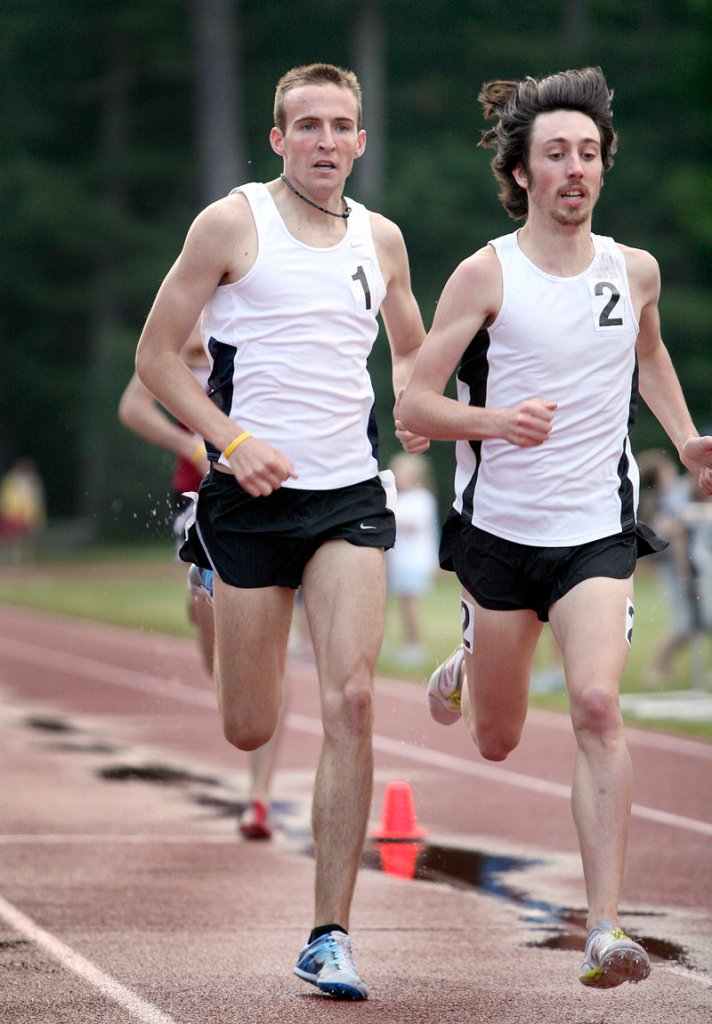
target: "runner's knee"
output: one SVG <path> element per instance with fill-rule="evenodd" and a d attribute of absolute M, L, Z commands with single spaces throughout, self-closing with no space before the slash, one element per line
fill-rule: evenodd
<path fill-rule="evenodd" d="M 518 745 L 521 735 L 521 730 L 496 728 L 492 729 L 485 728 L 478 725 L 476 741 L 481 754 L 486 760 L 495 761 L 503 761 Z"/>
<path fill-rule="evenodd" d="M 615 741 L 622 730 L 623 724 L 617 695 L 598 685 L 589 685 L 571 700 L 571 713 L 574 730 L 578 741 L 583 743 L 588 737 L 604 743 Z"/>
<path fill-rule="evenodd" d="M 253 751 L 267 743 L 273 734 L 276 723 L 271 726 L 268 722 L 251 723 L 242 718 L 222 715 L 223 734 L 230 744 L 243 751 Z"/>
<path fill-rule="evenodd" d="M 353 680 L 338 690 L 329 692 L 324 698 L 322 714 L 324 730 L 327 736 L 358 738 L 370 733 L 373 719 L 373 695 L 370 680 Z"/>

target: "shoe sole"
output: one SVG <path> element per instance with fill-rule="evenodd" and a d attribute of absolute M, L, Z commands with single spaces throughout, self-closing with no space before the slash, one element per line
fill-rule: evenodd
<path fill-rule="evenodd" d="M 317 975 L 308 973 L 297 967 L 293 969 L 295 975 L 301 979 L 315 986 L 322 992 L 333 998 L 337 999 L 353 1001 L 362 1001 L 368 998 L 368 992 L 365 993 L 357 987 L 343 983 L 333 981 L 319 982 Z"/>
<path fill-rule="evenodd" d="M 596 973 L 589 976 L 580 976 L 579 979 L 584 986 L 604 989 L 616 987 L 627 982 L 636 984 L 644 980 L 649 976 L 651 970 L 648 960 L 636 950 L 614 950 L 604 958 Z"/>
<path fill-rule="evenodd" d="M 267 826 L 253 825 L 239 826 L 239 832 L 244 838 L 254 840 L 266 840 L 272 838 L 272 832 Z"/>
<path fill-rule="evenodd" d="M 244 839 L 262 841 L 272 839 L 272 833 L 268 831 L 248 829 L 240 829 L 240 833 Z"/>
<path fill-rule="evenodd" d="M 367 994 L 363 992 L 359 989 L 343 983 L 331 982 L 324 982 L 322 983 L 317 983 L 317 988 L 332 998 L 336 999 L 352 1001 L 362 1001 L 367 999 Z"/>
<path fill-rule="evenodd" d="M 461 712 L 451 710 L 440 697 L 435 694 L 428 693 L 428 704 L 431 717 L 440 724 L 447 725 L 453 724 L 461 718 Z"/>
<path fill-rule="evenodd" d="M 453 709 L 441 694 L 437 682 L 444 666 L 440 666 L 430 678 L 427 688 L 427 695 L 429 711 L 434 720 L 440 724 L 445 725 L 452 725 L 462 717 L 461 709 Z M 464 669 L 463 662 L 463 651 L 459 648 L 445 664 L 449 663 L 456 655 L 460 655 L 458 674 L 460 678 Z"/>

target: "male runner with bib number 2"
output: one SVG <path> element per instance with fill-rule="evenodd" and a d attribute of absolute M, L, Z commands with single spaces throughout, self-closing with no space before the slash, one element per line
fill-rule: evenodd
<path fill-rule="evenodd" d="M 705 494 L 712 493 L 712 438 L 697 435 L 659 329 L 659 270 L 651 254 L 591 233 L 592 213 L 616 148 L 609 89 L 599 68 L 585 68 L 534 80 L 488 82 L 479 94 L 486 117 L 498 120 L 480 143 L 495 150 L 492 165 L 506 212 L 525 223 L 518 231 L 490 242 L 461 263 L 445 286 L 429 333 L 396 414 L 408 428 L 435 438 L 456 440 L 455 502 L 442 534 L 441 565 L 455 571 L 462 585 L 463 645 L 431 677 L 427 694 L 433 718 L 448 725 L 462 716 L 483 757 L 502 761 L 519 742 L 527 711 L 529 680 L 535 646 L 547 619 L 562 653 L 577 749 L 572 796 L 588 901 L 587 941 L 579 979 L 585 986 L 605 988 L 646 979 L 651 969 L 644 949 L 620 930 L 617 914 L 624 867 L 631 802 L 631 766 L 617 697 L 631 641 L 633 618 L 633 573 L 637 556 L 665 546 L 636 519 L 638 473 L 629 442 L 639 390 Z M 444 388 L 457 365 L 457 401 L 444 396 Z"/>
<path fill-rule="evenodd" d="M 253 750 L 268 741 L 278 723 L 289 631 L 296 591 L 301 586 L 319 679 L 324 739 L 315 781 L 312 810 L 316 878 L 314 927 L 294 969 L 298 976 L 334 998 L 365 1000 L 369 990 L 355 970 L 348 933 L 350 908 L 370 810 L 372 787 L 373 676 L 383 634 L 386 593 L 384 550 L 394 545 L 395 523 L 379 474 L 372 414 L 374 395 L 366 363 L 382 316 L 391 350 L 395 394 L 405 387 L 425 331 L 411 288 L 406 248 L 397 225 L 342 195 L 345 181 L 365 147 L 359 83 L 352 73 L 325 63 L 292 69 L 278 82 L 270 144 L 283 162 L 283 175 L 267 183 L 246 183 L 199 214 L 188 233 L 183 250 L 161 286 L 139 342 L 136 372 L 158 400 L 206 441 L 212 465 L 200 488 L 196 524 L 180 554 L 214 573 L 215 679 L 224 734 L 238 749 Z M 203 340 L 211 359 L 210 398 L 194 381 L 177 354 L 202 310 Z M 407 451 L 424 451 L 429 442 L 397 427 L 396 434 Z"/>

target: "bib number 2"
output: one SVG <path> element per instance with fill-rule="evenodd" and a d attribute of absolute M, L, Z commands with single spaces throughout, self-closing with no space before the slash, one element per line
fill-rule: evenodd
<path fill-rule="evenodd" d="M 610 327 L 622 327 L 624 322 L 622 317 L 612 315 L 621 298 L 620 292 L 615 285 L 607 281 L 598 281 L 594 288 L 594 296 L 599 297 L 609 296 L 598 316 L 598 327 L 602 329 Z"/>

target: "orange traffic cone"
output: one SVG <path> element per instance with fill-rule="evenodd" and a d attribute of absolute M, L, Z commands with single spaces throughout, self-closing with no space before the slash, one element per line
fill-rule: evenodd
<path fill-rule="evenodd" d="M 420 849 L 423 845 L 422 838 L 427 834 L 425 829 L 418 828 L 413 797 L 410 785 L 405 782 L 391 782 L 386 785 L 381 825 L 373 834 L 373 839 L 377 841 L 382 870 L 387 873 L 405 879 L 411 879 L 415 876 L 417 858 Z"/>
<path fill-rule="evenodd" d="M 415 877 L 418 854 L 423 845 L 423 841 L 396 843 L 378 842 L 381 869 L 384 873 L 404 879 L 411 879 Z"/>
<path fill-rule="evenodd" d="M 418 828 L 413 797 L 410 784 L 406 782 L 395 781 L 387 784 L 385 792 L 381 825 L 380 829 L 373 833 L 373 838 L 384 840 L 395 840 L 418 839 L 423 837 L 427 834 L 426 830 Z"/>

